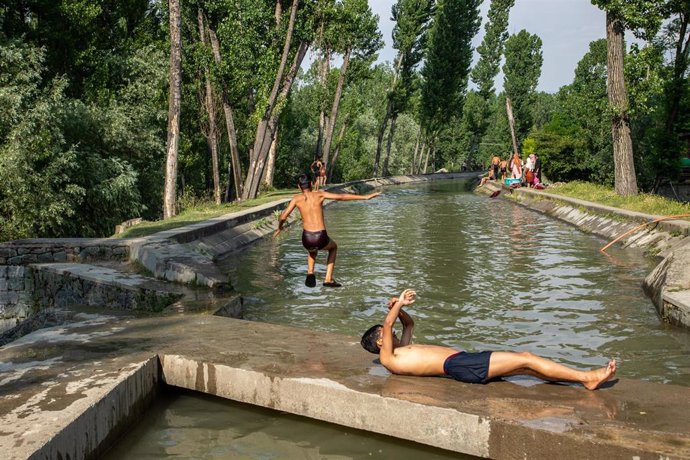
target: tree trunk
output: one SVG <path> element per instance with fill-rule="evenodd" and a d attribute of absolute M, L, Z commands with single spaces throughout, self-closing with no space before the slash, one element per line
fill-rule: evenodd
<path fill-rule="evenodd" d="M 254 143 L 250 153 L 250 161 L 246 180 L 242 193 L 242 199 L 255 198 L 263 169 L 263 165 L 259 165 L 263 151 L 267 151 L 272 140 L 272 134 L 269 130 L 269 126 L 273 112 L 275 107 L 282 82 L 291 46 L 299 0 L 293 0 L 288 27 L 286 34 L 282 55 L 271 92 L 267 101 L 263 115 L 257 126 Z"/>
<path fill-rule="evenodd" d="M 181 42 L 180 19 L 180 5 L 179 0 L 169 0 L 170 37 L 169 97 L 168 126 L 167 131 L 165 187 L 164 192 L 164 206 L 163 213 L 165 219 L 175 216 L 177 211 L 176 204 L 177 161 L 179 146 L 181 102 Z"/>
<path fill-rule="evenodd" d="M 276 29 L 279 29 L 282 13 L 282 7 L 281 0 L 276 0 L 276 6 L 275 4 L 274 14 L 276 25 Z"/>
<path fill-rule="evenodd" d="M 327 182 L 331 184 L 332 176 L 334 169 L 341 147 L 346 129 L 348 120 L 348 115 L 343 120 L 341 126 L 336 146 L 332 160 L 328 165 Z"/>
<path fill-rule="evenodd" d="M 204 68 L 205 88 L 205 92 L 204 103 L 208 118 L 208 128 L 205 133 L 211 157 L 213 184 L 213 191 L 214 201 L 217 205 L 221 204 L 221 193 L 218 154 L 218 139 L 216 115 L 215 99 L 208 68 Z M 204 24 L 204 18 L 202 10 L 198 8 L 198 23 L 200 39 L 205 48 L 208 44 L 206 28 Z"/>
<path fill-rule="evenodd" d="M 278 137 L 278 130 L 277 128 L 270 147 L 269 152 L 266 168 L 265 167 L 264 182 L 266 188 L 271 188 L 273 185 L 274 174 L 276 154 L 277 149 Z"/>
<path fill-rule="evenodd" d="M 269 149 L 275 133 L 280 113 L 272 111 L 267 118 L 261 120 L 257 129 L 257 135 L 253 149 L 254 165 L 248 172 L 243 191 L 243 198 L 247 199 L 256 197 L 263 172 Z M 279 95 L 281 100 L 286 98 L 293 84 L 298 70 L 309 46 L 307 42 L 302 42 L 299 46 L 294 58 L 293 63 L 288 73 L 285 78 L 282 89 Z"/>
<path fill-rule="evenodd" d="M 351 54 L 351 48 L 348 48 L 345 53 L 343 59 L 343 63 L 340 70 L 340 74 L 337 85 L 333 101 L 329 122 L 325 136 L 323 151 L 323 163 L 328 169 L 329 165 L 329 158 L 334 129 L 337 118 L 344 85 Z"/>
<path fill-rule="evenodd" d="M 512 109 L 512 105 L 510 99 L 511 98 L 506 97 L 506 110 L 510 128 L 513 146 L 513 153 L 519 153 L 516 135 L 515 130 L 515 122 Z M 469 168 L 469 162 L 468 165 Z"/>
<path fill-rule="evenodd" d="M 417 155 L 419 150 L 421 135 L 421 126 L 420 126 L 417 137 L 414 151 L 413 156 L 411 163 L 410 170 L 410 174 L 415 174 L 415 168 L 417 161 Z"/>
<path fill-rule="evenodd" d="M 431 151 L 432 151 L 432 146 L 429 146 L 427 150 L 426 158 L 425 159 L 423 173 L 426 174 Z"/>
<path fill-rule="evenodd" d="M 226 88 L 222 87 L 223 107 L 225 118 L 226 129 L 230 146 L 231 160 L 228 166 L 228 173 L 234 183 L 236 199 L 240 199 L 241 195 L 242 177 L 241 164 L 239 158 L 239 153 L 237 141 L 237 137 L 232 107 L 229 101 Z M 215 30 L 208 28 L 215 63 L 220 66 L 221 62 L 220 46 Z M 229 183 L 225 193 L 225 200 L 230 202 L 230 186 Z"/>
<path fill-rule="evenodd" d="M 373 169 L 373 176 L 377 177 L 381 155 L 381 151 L 383 140 L 387 126 L 388 121 L 393 111 L 393 99 L 392 101 L 393 94 L 397 85 L 397 81 L 403 58 L 403 54 L 399 54 L 398 60 L 387 99 L 386 111 L 379 131 Z"/>
<path fill-rule="evenodd" d="M 614 15 L 607 11 L 606 15 L 607 29 L 607 84 L 609 103 L 613 111 L 612 120 L 612 131 L 615 177 L 615 192 L 622 196 L 636 195 L 638 191 L 634 167 L 633 152 L 628 112 L 628 100 L 624 77 L 624 29 L 620 20 Z"/>
<path fill-rule="evenodd" d="M 415 166 L 415 174 L 420 174 L 422 170 L 422 164 L 424 157 L 425 149 L 427 149 L 426 138 L 425 140 L 423 135 L 421 145 L 421 149 L 417 164 Z"/>
<path fill-rule="evenodd" d="M 321 158 L 323 154 L 324 136 L 330 123 L 323 106 L 324 101 L 322 99 L 320 102 L 319 127 L 315 155 L 315 157 Z M 322 58 L 319 67 L 319 78 L 324 98 L 327 93 L 328 76 L 330 69 L 330 56 L 328 50 L 324 50 Z"/>
<path fill-rule="evenodd" d="M 382 175 L 385 177 L 389 175 L 388 164 L 389 166 L 389 160 L 393 139 L 394 134 L 395 132 L 398 113 L 394 113 L 391 118 L 391 122 L 390 129 L 388 135 L 386 151 L 386 155 L 384 159 L 382 171 Z"/>

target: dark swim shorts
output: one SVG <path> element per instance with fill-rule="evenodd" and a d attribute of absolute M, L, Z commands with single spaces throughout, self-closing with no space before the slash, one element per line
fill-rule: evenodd
<path fill-rule="evenodd" d="M 491 351 L 484 351 L 475 353 L 459 352 L 448 357 L 444 363 L 444 370 L 445 374 L 450 376 L 457 380 L 468 383 L 486 383 L 488 380 L 488 374 L 490 357 L 492 353 Z"/>
<path fill-rule="evenodd" d="M 330 240 L 326 231 L 326 230 L 317 231 L 313 232 L 304 230 L 302 236 L 302 242 L 305 249 L 309 252 L 314 252 L 322 249 L 329 244 Z"/>

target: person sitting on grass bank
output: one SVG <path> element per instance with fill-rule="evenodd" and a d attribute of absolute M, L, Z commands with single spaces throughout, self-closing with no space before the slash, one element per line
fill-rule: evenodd
<path fill-rule="evenodd" d="M 611 359 L 606 367 L 588 371 L 579 371 L 527 352 L 484 351 L 476 353 L 460 352 L 452 348 L 432 345 L 411 344 L 414 322 L 408 313 L 402 310 L 403 306 L 411 305 L 416 299 L 416 292 L 406 288 L 398 298 L 392 297 L 388 305 L 389 311 L 385 318 L 383 325 L 375 325 L 365 332 L 360 343 L 367 351 L 380 355 L 380 363 L 393 374 L 420 376 L 432 376 L 447 375 L 457 380 L 468 383 L 485 383 L 503 376 L 524 375 L 534 376 L 547 381 L 579 382 L 588 390 L 595 390 L 616 374 L 616 361 Z M 403 326 L 402 336 L 399 340 L 393 332 L 393 324 L 399 318 Z"/>
<path fill-rule="evenodd" d="M 372 193 L 368 195 L 339 194 L 322 191 L 312 191 L 312 183 L 306 175 L 301 175 L 298 179 L 298 186 L 302 193 L 294 195 L 287 207 L 281 214 L 279 218 L 278 228 L 274 234 L 274 238 L 280 233 L 289 216 L 296 207 L 301 214 L 303 225 L 302 243 L 308 254 L 308 267 L 305 283 L 306 287 L 313 287 L 317 284 L 314 272 L 316 257 L 319 250 L 328 250 L 327 269 L 323 286 L 330 287 L 341 287 L 340 283 L 336 282 L 333 277 L 334 266 L 337 253 L 337 243 L 329 237 L 326 230 L 323 212 L 323 202 L 328 199 L 341 201 L 358 200 L 369 200 L 378 196 L 380 192 Z"/>

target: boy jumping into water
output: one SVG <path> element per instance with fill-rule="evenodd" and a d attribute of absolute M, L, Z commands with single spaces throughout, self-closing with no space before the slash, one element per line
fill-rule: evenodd
<path fill-rule="evenodd" d="M 322 191 L 312 191 L 311 183 L 306 175 L 301 175 L 297 183 L 302 193 L 294 195 L 287 207 L 282 213 L 279 218 L 278 228 L 273 237 L 279 234 L 292 211 L 297 207 L 302 217 L 303 225 L 302 244 L 308 252 L 308 270 L 305 285 L 310 288 L 316 286 L 316 278 L 314 272 L 315 260 L 319 250 L 327 250 L 328 254 L 326 275 L 323 286 L 330 287 L 338 287 L 342 285 L 333 279 L 333 273 L 337 252 L 337 245 L 335 241 L 329 238 L 325 226 L 323 211 L 323 203 L 326 199 L 343 201 L 356 200 L 368 200 L 380 195 L 380 191 L 367 195 L 339 194 Z"/>
<path fill-rule="evenodd" d="M 564 381 L 581 383 L 587 389 L 594 390 L 613 377 L 616 371 L 616 361 L 611 359 L 606 367 L 588 371 L 579 371 L 527 352 L 482 351 L 477 353 L 459 352 L 452 348 L 432 345 L 410 344 L 413 332 L 414 322 L 408 313 L 402 310 L 403 306 L 411 305 L 416 299 L 416 292 L 406 288 L 398 298 L 394 297 L 388 303 L 389 311 L 382 325 L 375 325 L 365 332 L 361 340 L 361 345 L 368 351 L 380 355 L 380 361 L 386 369 L 395 374 L 422 376 L 448 375 L 457 380 L 468 383 L 485 383 L 498 377 L 516 375 L 529 375 L 548 381 Z M 402 336 L 399 340 L 394 334 L 392 329 L 396 319 L 400 319 L 403 326 Z"/>

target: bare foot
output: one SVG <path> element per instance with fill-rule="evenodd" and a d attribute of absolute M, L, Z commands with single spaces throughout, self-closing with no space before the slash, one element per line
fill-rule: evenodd
<path fill-rule="evenodd" d="M 607 367 L 596 370 L 590 372 L 590 376 L 588 380 L 582 383 L 586 388 L 590 390 L 595 390 L 601 386 L 605 382 L 613 378 L 616 372 L 616 360 L 610 360 Z"/>

